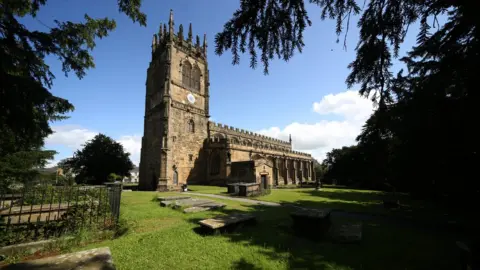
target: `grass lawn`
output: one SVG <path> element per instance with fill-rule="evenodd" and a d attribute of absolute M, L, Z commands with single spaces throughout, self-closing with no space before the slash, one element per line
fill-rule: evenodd
<path fill-rule="evenodd" d="M 250 198 L 257 200 L 281 203 L 295 203 L 306 207 L 321 208 L 327 208 L 345 211 L 356 212 L 361 212 L 391 216 L 398 216 L 420 221 L 431 221 L 436 220 L 444 223 L 453 220 L 460 224 L 470 224 L 472 220 L 467 220 L 463 217 L 454 215 L 450 212 L 435 207 L 432 203 L 421 200 L 416 200 L 402 193 L 397 194 L 401 205 L 400 209 L 390 210 L 385 209 L 383 205 L 383 199 L 390 197 L 382 191 L 362 190 L 343 188 L 324 187 L 320 191 L 313 188 L 272 189 L 269 195 Z M 227 187 L 189 185 L 189 189 L 194 192 L 212 194 L 227 195 Z"/>
<path fill-rule="evenodd" d="M 192 192 L 195 192 L 209 194 L 228 195 L 226 187 L 212 186 L 192 185 L 188 185 L 188 190 Z"/>
<path fill-rule="evenodd" d="M 356 244 L 337 244 L 326 242 L 314 242 L 307 239 L 293 236 L 290 230 L 289 208 L 260 206 L 228 201 L 225 209 L 219 211 L 188 214 L 159 206 L 158 202 L 151 200 L 159 194 L 152 192 L 126 192 L 122 194 L 121 216 L 129 224 L 129 231 L 119 238 L 89 245 L 80 249 L 109 246 L 118 269 L 297 269 L 412 269 L 457 269 L 457 252 L 455 246 L 455 239 L 452 235 L 375 222 L 364 223 L 363 242 Z M 205 236 L 196 232 L 197 222 L 202 219 L 221 214 L 226 214 L 233 211 L 246 211 L 257 215 L 258 224 L 237 229 L 236 232 Z M 270 199 L 280 201 L 280 193 L 275 192 Z M 282 200 L 293 200 L 288 192 Z M 214 192 L 214 189 L 204 189 L 208 192 Z M 162 196 L 174 194 L 161 193 Z"/>

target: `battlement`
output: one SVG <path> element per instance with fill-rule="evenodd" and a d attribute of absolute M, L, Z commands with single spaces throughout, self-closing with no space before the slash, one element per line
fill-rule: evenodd
<path fill-rule="evenodd" d="M 209 126 L 210 130 L 221 131 L 226 131 L 227 135 L 229 133 L 238 133 L 234 135 L 237 135 L 241 137 L 247 137 L 254 140 L 267 142 L 288 147 L 292 146 L 289 142 L 270 137 L 260 134 L 254 133 L 250 131 L 233 127 L 219 123 L 217 123 L 209 121 Z"/>
<path fill-rule="evenodd" d="M 200 42 L 200 38 L 197 34 L 194 41 L 192 26 L 191 22 L 189 25 L 188 35 L 184 35 L 183 25 L 180 23 L 177 34 L 175 31 L 173 17 L 173 10 L 170 10 L 170 17 L 167 29 L 167 24 L 160 23 L 159 31 L 153 35 L 152 46 L 152 57 L 155 57 L 156 52 L 161 51 L 165 48 L 166 44 L 170 44 L 173 43 L 180 48 L 188 52 L 191 52 L 200 57 L 206 60 L 207 52 L 207 45 L 206 34 L 204 34 L 202 45 Z"/>
<path fill-rule="evenodd" d="M 311 155 L 306 153 L 295 151 L 291 149 L 291 143 L 286 141 L 281 140 L 252 132 L 247 130 L 237 128 L 219 123 L 209 121 L 208 125 L 210 131 L 218 132 L 230 136 L 252 140 L 254 145 L 260 143 L 259 146 L 263 147 L 266 149 L 275 150 L 307 157 L 311 157 Z M 272 146 L 270 149 L 268 145 Z"/>

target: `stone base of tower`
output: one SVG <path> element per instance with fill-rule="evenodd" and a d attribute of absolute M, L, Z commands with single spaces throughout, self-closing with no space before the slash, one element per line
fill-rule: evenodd
<path fill-rule="evenodd" d="M 159 179 L 159 182 L 158 182 L 156 190 L 160 192 L 165 192 L 169 191 L 168 188 L 168 179 Z"/>
<path fill-rule="evenodd" d="M 168 183 L 168 179 L 160 179 L 157 186 L 156 191 L 161 192 L 177 191 L 181 191 L 182 184 L 174 185 Z"/>

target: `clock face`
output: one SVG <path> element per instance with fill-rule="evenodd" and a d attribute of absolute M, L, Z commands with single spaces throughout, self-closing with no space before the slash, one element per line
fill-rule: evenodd
<path fill-rule="evenodd" d="M 187 96 L 187 100 L 192 104 L 196 103 L 195 102 L 195 98 L 193 94 L 189 93 Z"/>

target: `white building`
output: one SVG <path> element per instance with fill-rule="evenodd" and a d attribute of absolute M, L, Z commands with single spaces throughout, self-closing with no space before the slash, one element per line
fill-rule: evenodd
<path fill-rule="evenodd" d="M 130 177 L 124 177 L 123 182 L 126 183 L 138 183 L 139 179 L 139 167 L 135 166 L 130 172 Z"/>

